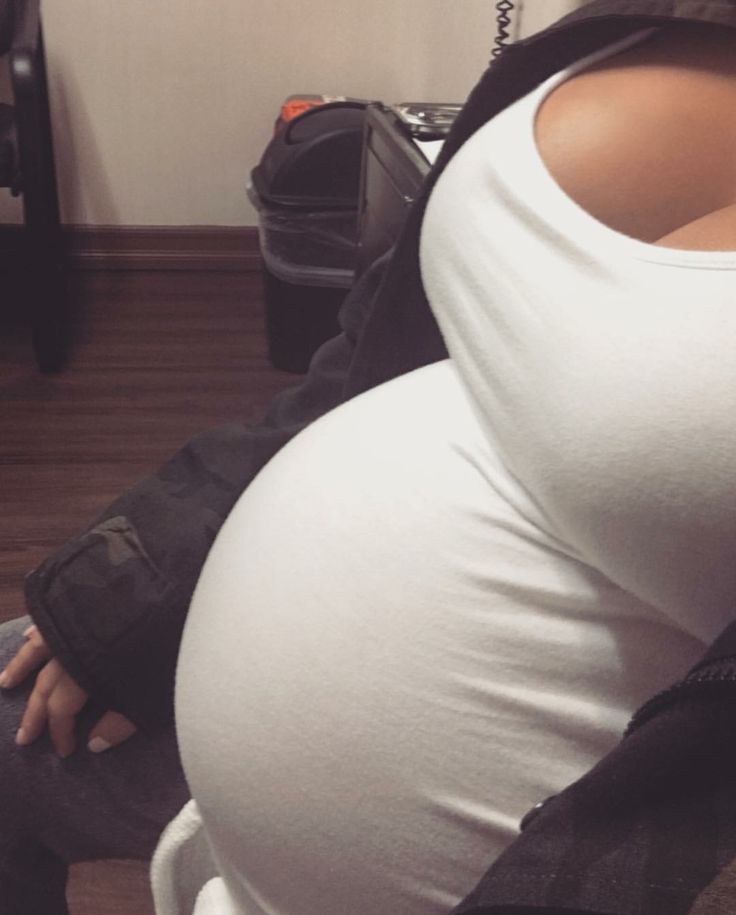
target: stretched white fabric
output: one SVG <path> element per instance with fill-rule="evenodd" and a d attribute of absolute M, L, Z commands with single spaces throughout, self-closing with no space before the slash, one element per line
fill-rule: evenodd
<path fill-rule="evenodd" d="M 732 618 L 736 586 L 736 492 L 732 475 L 736 459 L 736 372 L 736 251 L 682 251 L 638 241 L 602 225 L 565 194 L 545 167 L 534 138 L 535 113 L 546 96 L 573 73 L 650 35 L 647 29 L 553 77 L 481 128 L 448 164 L 429 201 L 421 238 L 421 274 L 451 355 L 474 402 L 490 443 L 543 516 L 545 530 L 613 581 L 661 610 L 697 637 L 710 643 Z"/>
<path fill-rule="evenodd" d="M 514 836 L 525 810 L 578 777 L 618 740 L 633 707 L 678 676 L 702 652 L 702 645 L 657 611 L 618 588 L 544 532 L 537 510 L 494 455 L 451 363 L 445 361 L 384 385 L 319 420 L 276 456 L 238 501 L 211 551 L 196 591 L 181 646 L 176 702 L 179 739 L 187 779 L 202 814 L 219 874 L 245 912 L 254 901 L 266 915 L 446 915 Z"/>
<path fill-rule="evenodd" d="M 313 424 L 278 454 L 240 498 L 217 538 L 200 578 L 185 629 L 177 675 L 176 712 L 183 762 L 218 874 L 241 915 L 446 915 L 516 834 L 519 819 L 533 804 L 575 780 L 617 742 L 633 708 L 675 679 L 699 656 L 723 614 L 717 593 L 730 579 L 714 562 L 715 593 L 684 588 L 700 535 L 719 560 L 732 497 L 722 482 L 732 439 L 720 429 L 736 391 L 719 347 L 730 328 L 734 254 L 671 252 L 616 235 L 581 212 L 556 188 L 533 149 L 533 115 L 554 79 L 485 127 L 457 154 L 433 192 L 422 243 L 422 263 L 432 304 L 447 335 L 453 360 L 426 367 L 362 395 Z M 694 350 L 699 382 L 678 379 Z M 715 440 L 693 441 L 716 427 Z M 724 401 L 710 399 L 713 384 Z"/>

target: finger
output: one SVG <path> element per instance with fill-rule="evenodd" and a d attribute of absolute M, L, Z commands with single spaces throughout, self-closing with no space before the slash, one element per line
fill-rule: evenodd
<path fill-rule="evenodd" d="M 42 639 L 40 643 L 30 639 L 22 646 L 8 664 L 0 676 L 0 687 L 7 689 L 15 687 L 24 681 L 28 675 L 50 658 L 50 651 Z"/>
<path fill-rule="evenodd" d="M 32 644 L 40 647 L 44 647 L 48 650 L 48 646 L 43 636 L 37 626 L 33 624 L 26 629 L 23 634 Z"/>
<path fill-rule="evenodd" d="M 71 755 L 76 747 L 75 730 L 76 715 L 68 713 L 61 713 L 55 715 L 49 714 L 48 719 L 48 725 L 50 738 L 57 753 L 60 757 L 65 758 Z"/>
<path fill-rule="evenodd" d="M 28 700 L 15 741 L 20 745 L 26 745 L 35 741 L 41 734 L 45 728 L 48 714 L 48 700 L 56 684 L 65 672 L 57 660 L 51 660 L 40 671 Z"/>
<path fill-rule="evenodd" d="M 116 746 L 133 736 L 137 731 L 137 726 L 119 712 L 109 711 L 104 714 L 91 731 L 87 747 L 91 752 L 99 753 Z"/>
<path fill-rule="evenodd" d="M 48 726 L 51 740 L 58 754 L 62 757 L 67 757 L 74 751 L 76 744 L 75 733 L 76 717 L 83 708 L 87 701 L 87 693 L 64 671 L 63 676 L 58 680 L 49 697 L 47 704 Z"/>

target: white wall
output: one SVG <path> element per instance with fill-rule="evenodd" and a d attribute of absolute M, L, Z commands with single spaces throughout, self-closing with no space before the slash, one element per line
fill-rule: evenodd
<path fill-rule="evenodd" d="M 386 101 L 419 100 L 463 101 L 489 60 L 495 32 L 495 4 L 489 0 L 312 0 L 308 4 L 300 0 L 43 0 L 63 217 L 67 223 L 101 225 L 248 225 L 257 221 L 244 193 L 248 173 L 264 149 L 282 98 L 299 91 L 354 95 Z M 533 31 L 559 16 L 574 0 L 524 0 L 522 30 Z M 7 199 L 0 200 L 0 216 L 18 214 Z"/>

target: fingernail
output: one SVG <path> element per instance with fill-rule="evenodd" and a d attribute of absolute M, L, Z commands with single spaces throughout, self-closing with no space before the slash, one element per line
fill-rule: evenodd
<path fill-rule="evenodd" d="M 32 624 L 23 632 L 23 636 L 27 638 L 31 633 L 35 627 L 35 624 Z"/>
<path fill-rule="evenodd" d="M 3 671 L 0 675 L 0 688 L 5 688 L 9 682 L 9 678 L 7 672 Z"/>
<path fill-rule="evenodd" d="M 28 735 L 24 728 L 20 728 L 16 735 L 16 743 L 19 745 L 25 745 L 29 742 Z"/>
<path fill-rule="evenodd" d="M 101 737 L 97 736 L 90 740 L 88 744 L 88 749 L 94 753 L 100 753 L 110 748 L 113 745 Z"/>

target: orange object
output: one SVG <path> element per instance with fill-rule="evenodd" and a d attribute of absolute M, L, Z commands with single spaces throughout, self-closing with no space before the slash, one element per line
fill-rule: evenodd
<path fill-rule="evenodd" d="M 317 98 L 313 97 L 311 98 L 293 98 L 287 99 L 281 107 L 280 114 L 280 119 L 283 123 L 287 123 L 306 111 L 324 104 L 324 100 L 321 97 Z"/>
<path fill-rule="evenodd" d="M 320 94 L 305 94 L 291 95 L 285 99 L 281 106 L 279 115 L 273 128 L 277 132 L 298 116 L 314 108 L 333 102 L 346 101 L 345 96 L 335 96 Z"/>

